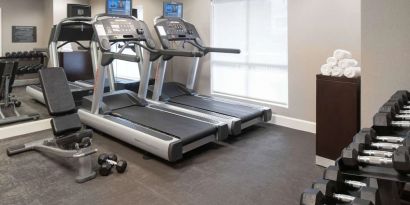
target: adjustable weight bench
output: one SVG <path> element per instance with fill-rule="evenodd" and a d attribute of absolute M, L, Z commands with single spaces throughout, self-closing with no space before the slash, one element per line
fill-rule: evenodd
<path fill-rule="evenodd" d="M 1 75 L 0 84 L 0 125 L 4 125 L 13 123 L 26 121 L 33 120 L 38 120 L 40 116 L 38 113 L 35 113 L 27 115 L 22 115 L 17 111 L 16 107 L 19 107 L 22 103 L 16 99 L 13 95 L 11 95 L 13 85 L 18 66 L 18 62 L 12 61 L 2 61 L 0 64 L 0 77 Z"/>
<path fill-rule="evenodd" d="M 44 152 L 64 158 L 74 158 L 78 159 L 78 175 L 75 180 L 79 183 L 85 182 L 96 177 L 96 173 L 92 168 L 92 160 L 91 155 L 97 152 L 97 150 L 91 147 L 92 130 L 82 129 L 82 125 L 80 121 L 74 101 L 70 91 L 64 70 L 61 68 L 47 68 L 39 71 L 40 81 L 43 89 L 42 90 L 48 111 L 52 117 L 51 122 L 51 126 L 53 131 L 54 137 L 11 147 L 6 150 L 9 157 L 23 152 L 34 150 Z"/>

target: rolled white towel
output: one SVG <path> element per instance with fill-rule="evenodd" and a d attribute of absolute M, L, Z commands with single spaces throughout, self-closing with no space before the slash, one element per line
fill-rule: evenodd
<path fill-rule="evenodd" d="M 344 74 L 344 69 L 340 67 L 336 66 L 334 67 L 333 68 L 331 72 L 331 76 L 336 77 L 342 77 Z"/>
<path fill-rule="evenodd" d="M 359 64 L 358 63 L 355 59 L 343 59 L 338 62 L 338 67 L 345 68 L 351 67 L 355 67 Z"/>
<path fill-rule="evenodd" d="M 324 64 L 323 66 L 322 64 L 320 71 L 321 69 L 321 74 L 326 76 L 330 76 L 331 75 L 333 66 L 329 64 Z"/>
<path fill-rule="evenodd" d="M 339 60 L 346 59 L 348 59 L 352 58 L 352 54 L 348 51 L 340 49 L 338 49 L 334 51 L 333 57 L 334 57 Z"/>
<path fill-rule="evenodd" d="M 334 66 L 338 65 L 338 59 L 337 59 L 334 57 L 331 57 L 327 58 L 327 62 L 326 60 L 327 64 Z"/>
<path fill-rule="evenodd" d="M 344 76 L 348 78 L 357 78 L 361 76 L 361 67 L 350 67 L 346 68 L 344 72 Z"/>

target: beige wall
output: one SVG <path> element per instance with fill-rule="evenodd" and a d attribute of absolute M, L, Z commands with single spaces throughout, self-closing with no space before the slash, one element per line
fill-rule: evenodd
<path fill-rule="evenodd" d="M 48 0 L 0 0 L 0 8 L 2 8 L 2 49 L 3 53 L 11 51 L 16 51 L 31 50 L 34 48 L 43 48 L 47 47 L 49 36 L 49 28 L 48 21 L 50 13 L 46 9 Z M 12 26 L 37 26 L 37 43 L 12 43 Z"/>
<path fill-rule="evenodd" d="M 362 0 L 362 65 L 363 69 L 362 78 L 362 127 L 369 126 L 372 124 L 372 118 L 374 114 L 378 109 L 396 90 L 401 89 L 410 90 L 410 85 L 409 81 L 410 73 L 410 26 L 409 22 L 410 16 L 410 1 L 406 0 L 397 0 L 393 1 L 387 0 Z"/>
<path fill-rule="evenodd" d="M 289 44 L 289 108 L 284 108 L 272 106 L 273 111 L 277 114 L 308 121 L 316 122 L 316 117 L 315 108 L 316 104 L 315 100 L 316 96 L 315 77 L 321 66 L 334 49 L 339 48 L 350 50 L 357 59 L 361 60 L 361 20 L 360 11 L 361 5 L 360 1 L 354 0 L 289 0 L 288 6 Z M 183 0 L 185 12 L 184 13 L 185 19 L 197 25 L 205 44 L 210 44 L 210 36 L 211 0 Z M 209 57 L 201 59 L 201 71 L 198 80 L 197 88 L 201 93 L 210 94 L 210 70 Z M 173 78 L 181 82 L 185 82 L 187 70 L 191 61 L 174 62 L 175 69 L 172 72 Z"/>

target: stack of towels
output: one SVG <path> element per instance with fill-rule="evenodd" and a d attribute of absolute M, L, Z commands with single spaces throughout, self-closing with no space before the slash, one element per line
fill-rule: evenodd
<path fill-rule="evenodd" d="M 338 49 L 334 51 L 333 56 L 328 58 L 325 64 L 321 66 L 321 71 L 322 75 L 338 77 L 340 77 L 344 76 L 348 78 L 355 78 L 360 77 L 361 73 L 361 69 L 358 65 L 358 61 L 352 58 L 352 56 L 351 52 L 345 50 L 339 49 Z"/>

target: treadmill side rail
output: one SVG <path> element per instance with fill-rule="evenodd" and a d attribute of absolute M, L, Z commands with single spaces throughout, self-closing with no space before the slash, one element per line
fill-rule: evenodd
<path fill-rule="evenodd" d="M 102 115 L 91 114 L 90 112 L 83 109 L 79 109 L 78 113 L 82 122 L 87 125 L 91 127 L 101 131 L 109 135 L 114 136 L 119 139 L 127 143 L 142 149 L 151 153 L 159 157 L 172 162 L 176 161 L 182 158 L 183 148 L 181 140 L 171 136 L 146 128 L 122 119 L 118 118 L 118 121 L 114 121 Z M 153 134 L 157 133 L 157 135 Z"/>
<path fill-rule="evenodd" d="M 196 96 L 201 97 L 207 99 L 211 99 L 217 101 L 229 103 L 234 105 L 235 104 L 245 106 L 252 108 L 261 110 L 263 113 L 263 118 L 264 122 L 267 122 L 271 120 L 272 118 L 272 112 L 271 108 L 264 106 L 247 103 L 239 101 L 236 101 L 228 99 L 218 97 L 214 97 L 199 95 Z"/>

